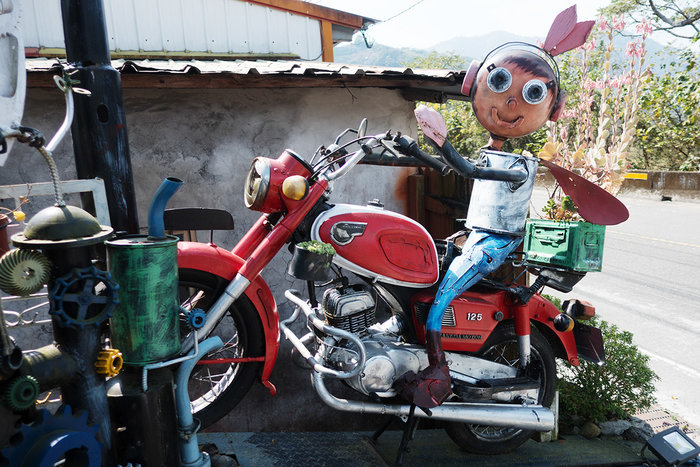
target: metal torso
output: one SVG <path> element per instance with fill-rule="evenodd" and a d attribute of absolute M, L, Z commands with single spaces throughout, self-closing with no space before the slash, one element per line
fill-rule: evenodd
<path fill-rule="evenodd" d="M 480 164 L 495 168 L 510 169 L 519 168 L 527 172 L 528 178 L 520 185 L 509 182 L 486 180 L 475 180 L 472 192 L 466 226 L 473 230 L 483 230 L 496 233 L 523 236 L 525 232 L 525 225 L 539 160 L 538 158 L 490 150 L 481 150 L 480 155 Z"/>

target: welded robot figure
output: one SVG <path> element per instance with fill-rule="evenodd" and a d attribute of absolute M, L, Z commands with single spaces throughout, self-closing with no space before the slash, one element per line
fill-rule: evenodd
<path fill-rule="evenodd" d="M 564 107 L 567 95 L 560 85 L 557 66 L 553 56 L 582 45 L 590 32 L 594 21 L 577 23 L 575 5 L 557 16 L 542 47 L 524 43 L 507 43 L 490 52 L 482 62 L 473 61 L 467 72 L 461 91 L 470 98 L 475 116 L 490 135 L 489 144 L 480 151 L 478 164 L 469 164 L 437 133 L 430 133 L 430 110 L 424 107 L 417 109 L 416 114 L 423 131 L 439 150 L 445 162 L 458 172 L 475 178 L 466 225 L 471 231 L 462 249 L 461 255 L 454 259 L 440 285 L 427 319 L 426 332 L 429 366 L 417 374 L 412 372 L 404 374 L 395 385 L 401 395 L 417 406 L 428 409 L 444 402 L 451 394 L 449 370 L 442 347 L 440 334 L 443 316 L 450 302 L 500 266 L 522 241 L 529 204 L 538 163 L 538 158 L 499 152 L 505 139 L 524 136 L 537 130 L 549 120 L 556 121 Z M 489 179 L 479 178 L 490 169 L 502 175 Z"/>

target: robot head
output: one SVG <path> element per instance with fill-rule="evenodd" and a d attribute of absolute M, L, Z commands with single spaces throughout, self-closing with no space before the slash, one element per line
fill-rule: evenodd
<path fill-rule="evenodd" d="M 471 98 L 475 115 L 481 125 L 497 139 L 513 138 L 527 135 L 537 130 L 548 120 L 555 121 L 559 116 L 566 100 L 566 93 L 560 88 L 558 73 L 554 61 L 549 59 L 534 46 L 527 44 L 511 43 L 500 47 L 489 54 L 481 64 L 472 63 L 463 84 L 462 92 Z"/>
<path fill-rule="evenodd" d="M 462 93 L 471 98 L 474 112 L 481 125 L 491 133 L 492 145 L 499 147 L 505 139 L 524 136 L 533 132 L 545 124 L 547 120 L 556 121 L 559 117 L 566 101 L 566 93 L 560 88 L 558 68 L 553 57 L 582 45 L 590 34 L 594 21 L 578 22 L 575 4 L 558 14 L 554 20 L 542 47 L 520 42 L 507 43 L 491 51 L 483 62 L 473 61 L 468 70 L 462 86 Z"/>

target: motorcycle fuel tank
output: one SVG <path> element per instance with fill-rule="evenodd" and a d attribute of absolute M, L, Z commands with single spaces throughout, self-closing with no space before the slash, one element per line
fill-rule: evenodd
<path fill-rule="evenodd" d="M 373 206 L 365 206 L 338 204 L 321 214 L 314 222 L 311 233 L 312 239 L 322 241 L 333 246 L 337 253 L 332 261 L 339 266 L 356 274 L 374 279 L 380 282 L 407 287 L 421 288 L 430 286 L 437 282 L 439 273 L 439 264 L 435 243 L 425 229 L 419 224 L 408 217 Z"/>

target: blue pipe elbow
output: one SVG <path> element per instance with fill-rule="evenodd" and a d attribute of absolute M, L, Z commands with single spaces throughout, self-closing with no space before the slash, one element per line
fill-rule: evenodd
<path fill-rule="evenodd" d="M 161 239 L 165 238 L 164 220 L 163 219 L 165 207 L 172 196 L 180 187 L 184 181 L 174 177 L 167 177 L 160 186 L 152 199 L 149 210 L 148 219 L 148 237 L 154 239 Z"/>

